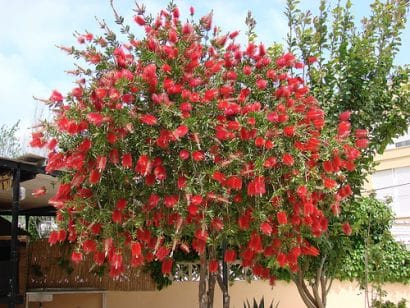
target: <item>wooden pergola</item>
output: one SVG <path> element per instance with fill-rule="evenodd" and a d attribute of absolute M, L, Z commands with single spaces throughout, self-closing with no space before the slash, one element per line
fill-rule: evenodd
<path fill-rule="evenodd" d="M 24 295 L 19 293 L 19 257 L 18 222 L 18 218 L 22 216 L 26 217 L 26 226 L 31 216 L 51 216 L 55 215 L 55 209 L 47 203 L 50 197 L 55 194 L 56 189 L 57 179 L 50 175 L 45 175 L 44 158 L 34 155 L 26 155 L 16 159 L 0 158 L 0 215 L 7 215 L 11 216 L 10 231 L 9 235 L 1 238 L 9 242 L 10 250 L 9 268 L 7 273 L 0 273 L 1 279 L 8 279 L 8 290 L 3 290 L 2 295 L 0 297 L 0 303 L 6 304 L 10 307 L 14 307 L 18 304 L 22 304 L 24 300 Z M 31 194 L 34 190 L 43 186 L 46 188 L 47 194 L 36 198 Z"/>

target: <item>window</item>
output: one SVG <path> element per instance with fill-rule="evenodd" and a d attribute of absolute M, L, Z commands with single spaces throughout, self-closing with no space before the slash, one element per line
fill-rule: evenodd
<path fill-rule="evenodd" d="M 376 191 L 376 195 L 378 199 L 383 199 L 387 197 L 392 197 L 392 202 L 391 206 L 397 218 L 404 217 L 410 217 L 410 167 L 401 167 L 403 168 L 398 168 L 379 171 L 373 175 L 373 180 L 374 188 Z"/>

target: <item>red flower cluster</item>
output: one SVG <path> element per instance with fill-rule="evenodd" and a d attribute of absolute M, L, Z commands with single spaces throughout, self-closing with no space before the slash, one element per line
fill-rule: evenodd
<path fill-rule="evenodd" d="M 71 258 L 78 263 L 91 253 L 96 264 L 108 263 L 111 275 L 116 278 L 124 269 L 124 261 L 136 267 L 153 260 L 161 260 L 163 274 L 172 272 L 174 250 L 204 252 L 209 242 L 216 244 L 224 237 L 229 246 L 224 255 L 225 261 L 234 262 L 237 257 L 257 275 L 274 280 L 269 270 L 258 262 L 264 257 L 273 258 L 279 267 L 287 266 L 296 272 L 298 258 L 303 255 L 313 256 L 320 253 L 307 239 L 327 232 L 328 217 L 339 214 L 342 202 L 352 194 L 343 174 L 356 168 L 354 162 L 360 155 L 360 149 L 367 146 L 366 130 L 356 130 L 352 139 L 348 112 L 341 115 L 338 127 L 334 130 L 325 126 L 325 114 L 300 77 L 291 72 L 303 66 L 290 52 L 272 60 L 263 46 L 251 42 L 243 49 L 235 40 L 237 32 L 221 35 L 216 32 L 209 42 L 205 42 L 205 33 L 212 28 L 212 13 L 202 18 L 198 24 L 182 21 L 176 8 L 169 8 L 152 20 L 142 15 L 135 16 L 134 21 L 145 30 L 145 37 L 139 40 L 132 37 L 128 42 L 107 41 L 87 33 L 78 37 L 83 49 L 72 52 L 90 63 L 91 76 L 79 74 L 76 87 L 65 96 L 54 90 L 50 98 L 56 118 L 41 131 L 34 133 L 31 145 L 49 148 L 47 171 L 61 170 L 62 178 L 56 195 L 51 201 L 58 209 L 57 219 L 61 230 L 51 233 L 50 244 L 68 239 L 77 246 Z M 210 260 L 209 271 L 216 272 L 219 268 L 217 260 Z M 342 228 L 346 234 L 352 233 L 347 224 Z M 244 243 L 237 243 L 238 238 L 244 239 Z"/>

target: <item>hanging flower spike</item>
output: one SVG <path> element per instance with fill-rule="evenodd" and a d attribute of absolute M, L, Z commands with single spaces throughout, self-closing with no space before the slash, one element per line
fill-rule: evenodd
<path fill-rule="evenodd" d="M 342 228 L 343 232 L 348 236 L 350 236 L 352 233 L 352 229 L 349 223 L 348 222 L 344 222 L 346 223 L 343 223 Z"/>
<path fill-rule="evenodd" d="M 167 258 L 163 260 L 162 259 L 161 271 L 163 275 L 167 275 L 171 274 L 172 271 L 173 261 L 171 258 Z"/>
<path fill-rule="evenodd" d="M 218 260 L 213 259 L 209 261 L 209 272 L 212 273 L 217 273 L 219 268 L 219 264 Z"/>
<path fill-rule="evenodd" d="M 248 196 L 261 196 L 266 193 L 265 179 L 264 176 L 257 176 L 248 184 L 247 191 Z"/>
<path fill-rule="evenodd" d="M 236 259 L 236 254 L 235 250 L 231 249 L 227 249 L 225 252 L 224 257 L 224 261 L 228 263 L 231 263 L 235 261 Z"/>

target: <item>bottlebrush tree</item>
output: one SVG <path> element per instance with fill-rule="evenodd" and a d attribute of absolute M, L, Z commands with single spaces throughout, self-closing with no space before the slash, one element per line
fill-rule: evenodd
<path fill-rule="evenodd" d="M 88 68 L 77 67 L 75 71 L 77 86 L 64 96 L 55 90 L 46 102 L 54 112 L 53 120 L 43 123 L 41 130 L 33 134 L 32 146 L 48 147 L 47 173 L 59 170 L 60 183 L 57 193 L 50 201 L 57 209 L 57 219 L 60 230 L 50 234 L 50 244 L 67 240 L 74 245 L 72 260 L 78 263 L 89 254 L 97 265 L 107 264 L 112 278 L 119 278 L 127 265 L 138 267 L 154 260 L 162 261 L 162 273 L 167 276 L 173 267 L 173 253 L 177 250 L 198 252 L 201 260 L 200 307 L 212 305 L 206 286 L 207 276 L 214 277 L 219 270 L 217 251 L 224 241 L 228 245 L 223 258 L 228 263 L 238 259 L 257 276 L 275 281 L 271 273 L 275 267 L 288 267 L 293 271 L 298 271 L 298 257 L 305 255 L 318 255 L 319 251 L 308 239 L 322 236 L 327 230 L 329 217 L 338 214 L 344 201 L 352 192 L 344 174 L 356 168 L 354 162 L 360 155 L 360 148 L 367 144 L 366 131 L 360 130 L 351 135 L 348 112 L 341 114 L 338 127 L 326 127 L 326 117 L 302 79 L 295 72 L 304 66 L 289 53 L 272 60 L 262 44 L 249 43 L 244 49 L 235 41 L 239 32 L 221 34 L 219 27 L 212 27 L 212 14 L 200 18 L 198 22 L 181 20 L 178 8 L 172 4 L 155 18 L 147 16 L 142 8 L 137 8 L 134 22 L 144 30 L 144 36 L 138 39 L 116 13 L 116 18 L 127 38 L 122 43 L 106 24 L 102 24 L 105 34 L 97 37 L 88 32 L 77 36 L 81 47 L 64 48 L 68 53 L 87 62 Z M 270 269 L 258 262 L 268 257 L 278 260 Z"/>

